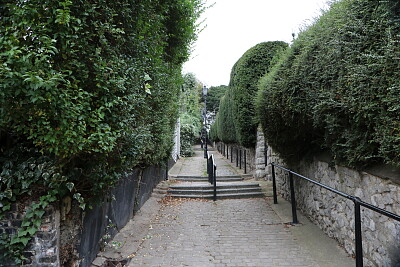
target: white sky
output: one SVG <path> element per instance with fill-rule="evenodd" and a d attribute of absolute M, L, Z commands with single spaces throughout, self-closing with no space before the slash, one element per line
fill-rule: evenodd
<path fill-rule="evenodd" d="M 190 60 L 184 64 L 183 73 L 191 72 L 194 73 L 198 80 L 209 87 L 211 86 L 228 85 L 230 77 L 231 69 L 237 60 L 249 49 L 259 43 L 267 41 L 283 41 L 290 43 L 292 39 L 292 33 L 298 33 L 302 26 L 310 24 L 313 20 L 321 14 L 321 9 L 327 9 L 327 0 L 205 0 L 208 6 L 215 2 L 214 6 L 206 10 L 201 19 L 206 21 L 201 25 L 204 29 L 199 35 L 197 40 L 193 47 L 193 51 Z"/>

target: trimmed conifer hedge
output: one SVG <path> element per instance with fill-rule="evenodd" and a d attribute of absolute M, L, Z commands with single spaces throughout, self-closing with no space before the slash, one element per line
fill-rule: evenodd
<path fill-rule="evenodd" d="M 301 33 L 271 72 L 262 79 L 257 104 L 257 110 L 267 138 L 271 146 L 289 161 L 296 159 L 311 151 L 322 150 L 329 150 L 337 162 L 348 166 L 361 168 L 371 164 L 383 162 L 400 166 L 400 21 L 400 2 L 392 0 L 379 1 L 359 0 L 344 0 L 332 4 L 331 9 L 321 16 L 316 23 Z"/>
<path fill-rule="evenodd" d="M 235 125 L 237 137 L 236 138 L 240 145 L 247 147 L 254 147 L 256 140 L 256 134 L 258 122 L 255 118 L 256 116 L 254 101 L 258 90 L 258 80 L 267 73 L 272 65 L 271 63 L 276 54 L 283 50 L 288 46 L 285 42 L 279 41 L 275 41 L 273 42 L 266 42 L 260 43 L 246 51 L 240 59 L 235 64 L 232 69 L 229 86 L 232 88 L 234 101 L 235 113 Z"/>

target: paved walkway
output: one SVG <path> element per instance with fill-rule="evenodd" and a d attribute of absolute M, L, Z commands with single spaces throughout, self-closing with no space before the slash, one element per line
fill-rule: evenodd
<path fill-rule="evenodd" d="M 105 259 L 123 260 L 129 258 L 128 266 L 191 266 L 195 267 L 208 266 L 301 266 L 308 267 L 317 266 L 321 267 L 336 266 L 355 266 L 354 260 L 347 256 L 334 240 L 327 237 L 304 217 L 299 214 L 299 219 L 301 223 L 293 227 L 290 223 L 290 203 L 278 198 L 279 204 L 273 205 L 270 197 L 263 199 L 245 199 L 209 201 L 165 198 L 160 200 L 152 196 L 141 210 L 117 235 L 104 252 L 100 253 L 93 266 L 103 266 Z M 180 159 L 170 172 L 170 175 L 179 176 L 205 175 L 205 160 L 198 151 L 195 157 Z M 222 174 L 237 175 L 241 173 L 220 155 L 216 154 L 217 170 Z M 266 192 L 270 195 L 270 182 L 261 182 Z"/>

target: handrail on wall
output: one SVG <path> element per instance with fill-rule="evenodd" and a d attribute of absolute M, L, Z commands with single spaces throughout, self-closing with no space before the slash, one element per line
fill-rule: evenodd
<path fill-rule="evenodd" d="M 356 255 L 356 267 L 363 267 L 363 254 L 362 243 L 361 220 L 361 212 L 360 207 L 362 206 L 386 216 L 400 222 L 400 216 L 396 214 L 387 211 L 363 201 L 359 198 L 345 193 L 311 179 L 274 163 L 271 163 L 272 168 L 273 190 L 273 194 L 274 204 L 277 204 L 277 193 L 276 184 L 275 167 L 283 170 L 289 173 L 289 181 L 291 200 L 293 225 L 298 223 L 296 207 L 295 192 L 294 186 L 293 175 L 319 186 L 327 190 L 337 194 L 354 202 L 354 206 L 355 235 Z"/>

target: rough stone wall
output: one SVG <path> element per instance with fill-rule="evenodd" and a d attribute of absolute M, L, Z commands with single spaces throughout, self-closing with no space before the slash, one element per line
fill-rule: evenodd
<path fill-rule="evenodd" d="M 265 166 L 266 160 L 266 156 L 265 152 L 266 152 L 264 135 L 262 131 L 261 126 L 259 126 L 257 130 L 257 142 L 255 154 L 255 165 L 256 163 L 255 178 L 258 179 L 265 179 L 267 178 L 266 173 L 266 164 Z"/>
<path fill-rule="evenodd" d="M 313 163 L 301 162 L 298 169 L 293 171 L 348 194 L 358 197 L 364 201 L 396 214 L 400 214 L 400 186 L 388 180 L 366 173 L 339 166 L 331 166 L 325 162 L 314 159 Z M 329 236 L 335 238 L 345 249 L 350 254 L 355 254 L 354 233 L 354 206 L 353 202 L 299 178 L 295 179 L 296 197 L 297 207 Z M 387 217 L 365 208 L 361 208 L 363 244 L 364 266 L 397 266 L 400 262 L 400 223 Z M 278 194 L 289 200 L 290 199 L 287 174 L 277 168 L 276 174 Z M 284 162 L 268 147 L 268 163 L 273 162 L 285 166 Z M 271 166 L 266 168 L 267 176 L 271 177 Z"/>
<path fill-rule="evenodd" d="M 43 222 L 40 228 L 36 233 L 28 244 L 27 249 L 24 253 L 26 259 L 23 266 L 32 267 L 53 267 L 60 266 L 59 253 L 59 234 L 60 214 L 54 206 L 50 206 L 46 208 L 43 218 Z M 19 204 L 13 204 L 11 210 L 6 214 L 5 219 L 0 221 L 0 233 L 15 234 L 17 233 L 18 229 L 21 225 L 23 216 L 25 213 L 27 205 Z M 17 266 L 10 262 L 0 262 L 0 266 Z M 5 260 L 0 257 L 1 261 Z"/>
<path fill-rule="evenodd" d="M 180 118 L 178 118 L 175 128 L 174 137 L 174 144 L 172 152 L 172 155 L 171 155 L 175 162 L 177 161 L 180 155 Z"/>
<path fill-rule="evenodd" d="M 51 206 L 46 209 L 41 227 L 29 244 L 23 255 L 28 259 L 23 266 L 34 267 L 77 266 L 87 267 L 91 265 L 98 252 L 131 218 L 135 212 L 139 210 L 151 195 L 154 188 L 159 182 L 166 179 L 166 169 L 158 166 L 154 166 L 141 170 L 136 170 L 124 179 L 110 192 L 105 195 L 102 203 L 84 211 L 80 209 L 78 204 L 69 197 L 64 198 L 58 207 Z M 5 219 L 0 221 L 0 233 L 15 234 L 21 225 L 26 206 L 19 203 L 13 205 L 11 211 L 6 214 Z M 12 267 L 17 265 L 6 262 L 0 256 L 0 266 Z"/>

